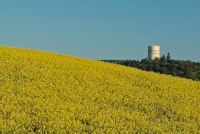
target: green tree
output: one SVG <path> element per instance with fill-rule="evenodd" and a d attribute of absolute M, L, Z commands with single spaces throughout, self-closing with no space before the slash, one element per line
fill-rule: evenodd
<path fill-rule="evenodd" d="M 180 70 L 184 72 L 185 70 L 185 66 L 182 64 L 180 64 L 177 69 Z"/>
<path fill-rule="evenodd" d="M 160 63 L 165 63 L 166 62 L 166 58 L 165 55 L 163 55 L 160 60 L 162 62 Z"/>
<path fill-rule="evenodd" d="M 147 65 L 146 64 L 142 64 L 142 65 L 141 69 L 145 71 L 147 70 Z"/>
<path fill-rule="evenodd" d="M 159 58 L 157 56 L 154 60 L 154 63 L 159 63 Z"/>
<path fill-rule="evenodd" d="M 148 67 L 148 71 L 153 71 L 153 65 L 150 63 Z"/>
<path fill-rule="evenodd" d="M 167 62 L 170 62 L 171 58 L 170 53 L 168 51 L 167 55 L 166 59 L 167 57 Z"/>
<path fill-rule="evenodd" d="M 177 76 L 181 77 L 185 77 L 183 75 L 185 71 L 185 67 L 184 64 L 180 63 L 179 62 L 177 69 Z"/>
<path fill-rule="evenodd" d="M 185 71 L 184 76 L 184 77 L 189 79 L 193 79 L 192 71 L 193 71 L 192 67 L 188 66 Z"/>
<path fill-rule="evenodd" d="M 176 76 L 177 70 L 177 66 L 173 60 L 171 60 L 170 63 L 169 68 L 171 72 L 171 75 Z"/>
<path fill-rule="evenodd" d="M 141 63 L 143 63 L 143 64 L 147 62 L 147 59 L 143 59 L 142 58 Z"/>
<path fill-rule="evenodd" d="M 200 72 L 197 72 L 196 75 L 199 80 L 200 80 Z"/>
<path fill-rule="evenodd" d="M 154 66 L 153 70 L 155 71 L 153 72 L 160 72 L 160 67 L 159 63 L 155 63 Z"/>
<path fill-rule="evenodd" d="M 129 63 L 131 67 L 135 67 L 136 66 L 133 60 L 132 60 L 130 61 L 129 62 Z"/>
<path fill-rule="evenodd" d="M 166 69 L 165 65 L 162 65 L 161 72 L 162 74 L 166 74 Z"/>

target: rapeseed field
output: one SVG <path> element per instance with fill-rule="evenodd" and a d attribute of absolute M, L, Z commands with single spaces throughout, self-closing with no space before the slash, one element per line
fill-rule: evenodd
<path fill-rule="evenodd" d="M 97 61 L 71 56 L 42 51 L 10 47 L 4 46 L 0 46 L 0 133 L 61 133 L 125 133 L 146 133 L 150 134 L 157 133 L 200 133 L 200 82 L 189 80 L 187 79 L 158 74 L 153 72 L 147 72 L 136 69 L 114 64 Z"/>

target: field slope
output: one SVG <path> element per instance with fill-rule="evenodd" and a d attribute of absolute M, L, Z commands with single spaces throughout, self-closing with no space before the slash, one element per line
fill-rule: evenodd
<path fill-rule="evenodd" d="M 119 132 L 126 133 L 193 133 L 200 133 L 200 82 L 158 74 L 151 72 L 147 72 L 136 69 L 113 64 L 76 57 L 35 50 L 0 46 L 0 133 L 84 133 L 115 133 Z"/>

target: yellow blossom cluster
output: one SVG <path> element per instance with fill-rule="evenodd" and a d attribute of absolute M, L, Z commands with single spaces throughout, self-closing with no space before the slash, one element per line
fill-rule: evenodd
<path fill-rule="evenodd" d="M 200 133 L 200 82 L 190 80 L 151 72 L 147 72 L 132 68 L 114 64 L 71 56 L 42 51 L 10 47 L 4 46 L 0 46 L 0 133 L 92 133 L 155 133 Z"/>

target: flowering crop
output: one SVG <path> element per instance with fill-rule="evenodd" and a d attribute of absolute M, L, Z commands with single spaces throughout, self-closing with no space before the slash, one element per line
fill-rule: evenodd
<path fill-rule="evenodd" d="M 35 50 L 0 46 L 0 133 L 119 133 L 142 133 L 200 133 L 200 82 L 190 80 L 151 72 L 147 72 L 132 68 L 126 67 L 119 65 L 59 54 Z"/>

